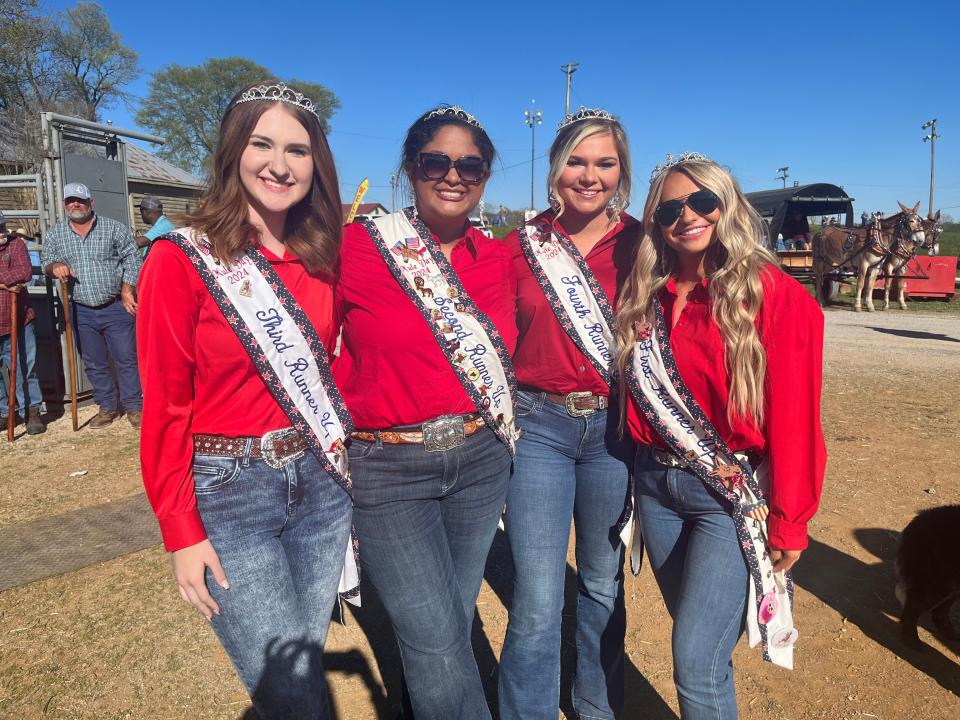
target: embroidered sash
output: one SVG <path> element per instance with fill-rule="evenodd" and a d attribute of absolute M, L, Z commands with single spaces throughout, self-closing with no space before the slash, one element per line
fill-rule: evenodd
<path fill-rule="evenodd" d="M 745 459 L 730 450 L 699 406 L 680 376 L 673 357 L 660 303 L 654 298 L 645 328 L 641 333 L 625 371 L 625 379 L 633 397 L 649 423 L 676 455 L 687 461 L 689 470 L 728 501 L 740 543 L 750 575 L 747 617 L 747 631 L 750 648 L 761 643 L 763 659 L 789 669 L 793 668 L 793 646 L 799 635 L 792 622 L 793 584 L 790 572 L 774 574 L 768 551 L 765 493 L 769 484 L 767 459 L 753 472 Z"/>
<path fill-rule="evenodd" d="M 590 361 L 605 382 L 610 385 L 610 368 L 614 358 L 615 342 L 612 330 L 614 320 L 613 307 L 595 276 L 570 238 L 544 223 L 517 228 L 520 245 L 535 277 L 562 327 L 577 347 Z"/>
<path fill-rule="evenodd" d="M 205 238 L 196 238 L 189 227 L 161 237 L 174 243 L 187 255 L 230 326 L 236 333 L 271 393 L 329 476 L 352 497 L 352 489 L 344 440 L 354 430 L 352 419 L 332 378 L 326 351 L 314 327 L 275 271 L 257 247 L 251 247 L 233 264 L 221 263 L 214 259 Z M 341 597 L 359 606 L 359 575 L 356 540 L 353 534 L 345 552 L 345 560 L 339 587 Z"/>
<path fill-rule="evenodd" d="M 514 422 L 514 396 L 516 392 L 516 380 L 507 349 L 495 325 L 476 305 L 466 292 L 459 278 L 423 223 L 409 207 L 401 211 L 365 222 L 365 228 L 394 277 L 421 313 L 464 388 L 489 426 L 514 455 L 518 435 Z"/>

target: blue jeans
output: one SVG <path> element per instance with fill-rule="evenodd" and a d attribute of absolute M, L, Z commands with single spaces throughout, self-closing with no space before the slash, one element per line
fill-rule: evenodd
<path fill-rule="evenodd" d="M 117 393 L 110 362 L 112 357 L 121 403 L 126 411 L 142 410 L 142 393 L 138 371 L 135 336 L 135 319 L 125 309 L 119 299 L 103 306 L 94 308 L 77 303 L 74 304 L 79 350 L 83 360 L 87 376 L 93 386 L 94 399 L 103 410 L 117 411 L 119 407 Z"/>
<path fill-rule="evenodd" d="M 33 322 L 29 322 L 18 335 L 17 359 L 16 398 L 19 413 L 25 417 L 27 408 L 41 406 L 42 397 L 35 367 L 36 349 L 36 341 Z M 9 380 L 9 373 L 11 346 L 11 334 L 0 337 L 0 361 L 6 369 L 6 379 Z M 5 416 L 8 411 L 9 398 L 4 383 L 0 381 L 0 414 Z"/>
<path fill-rule="evenodd" d="M 481 585 L 486 560 L 503 507 L 512 464 L 508 450 L 486 427 L 466 438 L 463 445 L 442 452 L 426 452 L 421 444 L 392 445 L 353 440 L 348 450 L 355 497 L 354 521 L 359 540 L 363 577 L 375 587 L 391 620 L 399 646 L 407 688 L 416 720 L 488 720 L 490 716 L 470 639 L 476 601 Z"/>
<path fill-rule="evenodd" d="M 682 718 L 686 720 L 729 720 L 737 717 L 732 658 L 734 648 L 744 628 L 749 574 L 726 502 L 687 469 L 662 466 L 642 447 L 637 456 L 634 475 L 639 520 L 648 557 L 673 622 L 672 643 L 674 675 Z"/>
<path fill-rule="evenodd" d="M 207 586 L 222 613 L 213 617 L 212 626 L 247 689 L 260 718 L 267 720 L 328 718 L 327 691 L 323 675 L 322 654 L 351 528 L 351 498 L 328 476 L 310 452 L 275 469 L 259 459 L 195 455 L 193 468 L 198 508 L 210 540 L 218 554 L 231 588 L 221 589 L 208 569 Z"/>
<path fill-rule="evenodd" d="M 525 432 L 519 442 L 515 472 L 507 495 L 506 528 L 515 569 L 512 601 L 499 672 L 499 704 L 501 720 L 556 719 L 559 707 L 561 630 L 567 552 L 572 521 L 575 527 L 578 586 L 576 617 L 577 664 L 573 685 L 573 705 L 580 718 L 614 718 L 623 704 L 625 614 L 623 588 L 623 548 L 616 529 L 628 495 L 632 442 L 618 440 L 616 411 L 600 411 L 585 417 L 571 417 L 561 405 L 546 401 L 543 394 L 519 392 L 517 425 Z"/>

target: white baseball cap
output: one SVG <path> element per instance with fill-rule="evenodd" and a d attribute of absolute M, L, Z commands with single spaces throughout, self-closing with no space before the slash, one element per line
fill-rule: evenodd
<path fill-rule="evenodd" d="M 91 199 L 91 195 L 87 186 L 81 183 L 69 183 L 64 187 L 63 198 L 65 200 L 69 198 L 77 198 L 83 200 L 87 200 Z"/>

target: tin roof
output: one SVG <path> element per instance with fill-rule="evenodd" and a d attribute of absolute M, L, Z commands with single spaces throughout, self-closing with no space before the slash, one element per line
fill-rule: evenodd
<path fill-rule="evenodd" d="M 125 148 L 127 163 L 128 180 L 155 183 L 173 183 L 198 188 L 203 187 L 203 181 L 191 174 L 131 143 L 127 143 Z"/>

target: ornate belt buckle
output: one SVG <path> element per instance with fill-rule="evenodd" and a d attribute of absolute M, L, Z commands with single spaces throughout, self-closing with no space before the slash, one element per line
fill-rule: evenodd
<path fill-rule="evenodd" d="M 265 463 L 272 468 L 279 469 L 292 459 L 302 455 L 302 451 L 286 456 L 280 456 L 277 450 L 277 443 L 290 437 L 297 431 L 293 428 L 284 428 L 269 432 L 263 435 L 260 440 L 261 456 Z"/>
<path fill-rule="evenodd" d="M 424 448 L 426 452 L 441 452 L 462 445 L 465 440 L 464 424 L 462 416 L 444 416 L 422 424 L 422 431 Z"/>
<path fill-rule="evenodd" d="M 575 391 L 567 394 L 564 399 L 564 406 L 567 413 L 573 417 L 582 417 L 590 415 L 597 411 L 595 408 L 580 409 L 575 406 L 575 400 L 582 398 L 588 398 L 592 397 L 592 393 L 588 391 Z"/>

